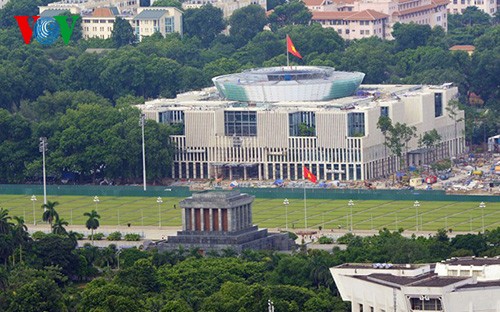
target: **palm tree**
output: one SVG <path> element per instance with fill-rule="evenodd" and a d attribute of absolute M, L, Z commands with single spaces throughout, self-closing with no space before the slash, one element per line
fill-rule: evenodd
<path fill-rule="evenodd" d="M 14 216 L 13 218 L 16 222 L 18 224 L 15 224 L 12 230 L 14 240 L 15 244 L 19 245 L 19 250 L 20 262 L 22 262 L 22 247 L 30 238 L 28 231 L 28 229 L 25 223 L 25 221 L 23 217 Z"/>
<path fill-rule="evenodd" d="M 11 230 L 12 225 L 11 221 L 10 223 L 11 218 L 9 215 L 9 211 L 8 209 L 0 208 L 0 234 L 9 234 Z"/>
<path fill-rule="evenodd" d="M 43 217 L 42 215 L 42 220 L 49 223 L 51 227 L 54 220 L 56 220 L 60 217 L 54 207 L 60 204 L 56 201 L 55 202 L 47 201 L 47 203 L 41 206 L 44 210 Z"/>
<path fill-rule="evenodd" d="M 93 210 L 89 213 L 87 212 L 83 215 L 88 217 L 88 220 L 86 222 L 86 227 L 91 230 L 91 236 L 92 244 L 94 244 L 94 230 L 98 228 L 99 227 L 99 223 L 100 215 L 94 210 Z"/>
<path fill-rule="evenodd" d="M 53 225 L 52 226 L 52 233 L 54 234 L 63 235 L 67 235 L 68 233 L 66 229 L 65 230 L 65 226 L 68 226 L 69 223 L 62 218 L 61 219 L 57 216 Z"/>

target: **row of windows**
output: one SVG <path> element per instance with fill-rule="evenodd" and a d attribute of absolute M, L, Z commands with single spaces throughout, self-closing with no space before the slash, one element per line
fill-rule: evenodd
<path fill-rule="evenodd" d="M 93 24 L 100 23 L 114 23 L 115 20 L 113 19 L 114 20 L 109 19 L 111 20 L 95 20 L 87 19 L 83 19 L 83 23 L 89 23 Z"/>
<path fill-rule="evenodd" d="M 99 27 L 99 31 L 104 32 L 102 31 L 106 31 L 105 30 L 110 32 L 112 31 L 112 27 Z M 83 27 L 84 30 L 88 32 L 89 30 L 90 32 L 91 27 Z M 98 32 L 98 27 L 92 27 L 92 31 L 96 32 L 97 30 Z"/>
<path fill-rule="evenodd" d="M 237 136 L 257 136 L 257 129 L 256 112 L 244 111 L 226 111 L 224 114 L 225 135 L 228 136 L 236 135 Z"/>

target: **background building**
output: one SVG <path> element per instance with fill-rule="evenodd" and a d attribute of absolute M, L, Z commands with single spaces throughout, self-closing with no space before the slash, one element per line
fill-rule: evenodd
<path fill-rule="evenodd" d="M 241 74 L 235 74 L 236 85 L 227 84 L 220 94 L 213 88 L 178 95 L 177 99 L 158 99 L 138 106 L 148 117 L 162 123 L 181 125 L 179 133 L 170 136 L 177 150 L 172 167 L 172 177 L 186 179 L 206 178 L 253 179 L 302 179 L 303 165 L 307 166 L 321 180 L 362 180 L 376 178 L 395 171 L 399 166 L 399 160 L 386 151 L 383 134 L 376 128 L 380 115 L 388 115 L 394 122 L 404 123 L 417 128 L 417 137 L 410 141 L 408 147 L 409 164 L 424 165 L 429 152 L 437 159 L 450 157 L 464 150 L 463 120 L 456 124 L 447 111 L 449 101 L 457 97 L 457 88 L 447 84 L 440 86 L 402 85 L 364 85 L 352 96 L 322 100 L 321 84 L 296 76 L 293 80 L 275 81 L 275 90 L 269 81 L 236 81 Z M 433 151 L 421 149 L 418 143 L 418 136 L 435 128 L 442 138 Z M 317 98 L 313 100 L 293 100 L 289 97 L 297 94 L 295 90 L 307 84 L 311 96 L 316 94 Z M 316 71 L 321 67 L 297 67 L 298 72 Z M 222 78 L 230 80 L 227 76 L 213 78 L 216 84 L 220 84 Z M 267 101 L 253 101 L 268 93 Z M 458 111 L 456 119 L 464 118 L 463 111 Z M 240 98 L 232 101 L 233 96 Z M 277 68 L 270 68 L 271 73 Z M 219 94 L 227 96 L 222 99 Z"/>
<path fill-rule="evenodd" d="M 9 0 L 0 0 L 0 9 L 4 8 L 3 7 Z"/>
<path fill-rule="evenodd" d="M 150 36 L 156 32 L 160 33 L 164 36 L 171 33 L 177 32 L 182 35 L 182 11 L 174 7 L 153 7 L 149 8 L 139 8 L 138 13 L 131 21 L 132 26 L 139 42 L 144 37 Z"/>
<path fill-rule="evenodd" d="M 490 258 L 473 258 L 454 258 L 434 264 L 405 264 L 401 265 L 383 264 L 344 264 L 330 269 L 332 275 L 343 300 L 351 302 L 351 311 L 355 312 L 372 311 L 400 312 L 415 311 L 434 311 L 457 312 L 484 311 L 500 312 L 500 257 Z"/>
<path fill-rule="evenodd" d="M 325 27 L 334 28 L 343 39 L 356 39 L 375 36 L 385 39 L 392 39 L 392 28 L 395 23 L 414 23 L 433 27 L 440 26 L 446 31 L 448 26 L 447 23 L 447 6 L 450 0 L 375 0 L 371 1 L 355 0 L 304 0 L 305 4 L 312 11 L 313 15 L 312 20 L 320 23 Z"/>
<path fill-rule="evenodd" d="M 182 8 L 187 9 L 198 8 L 204 5 L 209 4 L 213 5 L 213 6 L 222 9 L 224 18 L 228 18 L 232 15 L 235 10 L 245 7 L 249 5 L 254 4 L 261 6 L 265 10 L 267 10 L 267 0 L 240 0 L 236 1 L 232 0 L 187 0 L 182 3 Z"/>
<path fill-rule="evenodd" d="M 475 6 L 480 10 L 492 16 L 494 16 L 498 9 L 496 0 L 452 0 L 448 6 L 448 12 L 454 14 L 460 14 L 464 12 L 467 7 L 471 6 Z"/>

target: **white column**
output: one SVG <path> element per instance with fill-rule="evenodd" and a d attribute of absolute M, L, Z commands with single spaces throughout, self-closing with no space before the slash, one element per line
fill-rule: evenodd
<path fill-rule="evenodd" d="M 213 224 L 213 210 L 211 207 L 209 210 L 209 223 L 210 221 L 209 229 L 211 232 L 214 231 Z"/>
<path fill-rule="evenodd" d="M 220 232 L 221 231 L 223 230 L 222 223 L 222 215 L 221 217 L 222 212 L 221 214 L 222 209 L 219 208 L 218 211 L 218 226 L 219 224 L 218 228 Z"/>
<path fill-rule="evenodd" d="M 204 231 L 204 210 L 206 209 L 202 208 L 200 210 L 200 223 L 201 231 Z"/>

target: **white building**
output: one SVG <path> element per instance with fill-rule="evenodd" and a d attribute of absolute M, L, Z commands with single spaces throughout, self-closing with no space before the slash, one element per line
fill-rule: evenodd
<path fill-rule="evenodd" d="M 457 88 L 448 84 L 441 86 L 399 85 L 365 85 L 355 92 L 365 74 L 358 73 L 332 72 L 332 68 L 299 66 L 293 69 L 278 67 L 250 70 L 241 74 L 229 75 L 213 78 L 218 90 L 210 88 L 200 92 L 192 92 L 178 95 L 176 99 L 158 99 L 138 106 L 148 117 L 162 123 L 177 124 L 181 130 L 171 137 L 177 148 L 172 167 L 172 178 L 214 178 L 225 177 L 231 179 L 302 179 L 302 169 L 305 164 L 321 180 L 362 180 L 376 178 L 396 170 L 400 161 L 384 151 L 384 138 L 377 126 L 380 115 L 388 115 L 394 123 L 398 122 L 417 127 L 418 135 L 436 128 L 442 139 L 435 154 L 440 158 L 449 157 L 464 149 L 463 120 L 456 125 L 446 109 L 449 101 L 457 96 Z M 424 165 L 422 153 L 413 151 L 420 150 L 417 137 L 409 142 L 409 164 Z M 459 111 L 457 118 L 463 118 L 463 111 Z"/>
<path fill-rule="evenodd" d="M 116 17 L 121 15 L 116 7 L 110 7 L 108 8 L 96 8 L 89 14 L 82 15 L 82 36 L 84 39 L 93 38 L 109 39 L 112 35 L 112 32 L 114 28 L 114 24 Z M 125 16 L 121 16 L 123 18 L 128 18 Z"/>
<path fill-rule="evenodd" d="M 312 20 L 320 23 L 325 27 L 334 28 L 345 39 L 356 39 L 375 36 L 385 39 L 392 39 L 392 28 L 395 23 L 414 23 L 422 25 L 428 25 L 432 27 L 440 26 L 446 31 L 448 26 L 447 23 L 447 6 L 450 0 L 374 0 L 370 1 L 354 0 L 303 0 L 306 5 L 312 12 L 313 16 Z"/>
<path fill-rule="evenodd" d="M 490 15 L 490 16 L 494 16 L 498 9 L 496 0 L 451 0 L 451 2 L 448 6 L 448 12 L 454 14 L 460 14 L 464 12 L 467 7 L 471 6 L 475 6 L 480 10 Z"/>
<path fill-rule="evenodd" d="M 121 14 L 136 14 L 139 7 L 139 0 L 64 0 L 56 2 L 50 3 L 46 6 L 39 6 L 39 12 L 41 13 L 46 10 L 61 10 L 70 11 L 74 14 L 78 14 L 82 13 L 84 14 L 92 12 L 94 8 L 107 7 L 116 7 Z"/>
<path fill-rule="evenodd" d="M 330 269 L 332 275 L 343 300 L 351 302 L 351 311 L 356 312 L 400 312 L 417 311 L 470 312 L 500 312 L 500 257 L 490 258 L 473 258 L 454 258 L 435 264 L 419 264 L 394 265 L 388 264 L 344 264 Z"/>
<path fill-rule="evenodd" d="M 150 36 L 156 32 L 160 33 L 164 36 L 171 33 L 177 32 L 181 34 L 183 33 L 182 26 L 182 16 L 183 12 L 177 8 L 173 7 L 149 7 L 147 8 L 139 8 L 138 13 L 131 21 L 134 32 L 138 40 L 141 41 L 143 37 Z"/>
<path fill-rule="evenodd" d="M 187 0 L 182 3 L 182 9 L 188 9 L 199 8 L 204 5 L 209 4 L 213 5 L 215 7 L 219 8 L 223 11 L 223 15 L 226 19 L 230 17 L 233 13 L 236 10 L 247 6 L 253 4 L 261 6 L 265 10 L 267 10 L 267 0 L 240 0 L 236 1 L 232 0 Z"/>

